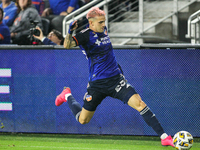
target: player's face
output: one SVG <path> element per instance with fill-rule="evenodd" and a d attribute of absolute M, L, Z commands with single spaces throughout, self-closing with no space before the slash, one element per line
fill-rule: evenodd
<path fill-rule="evenodd" d="M 92 21 L 91 26 L 92 24 L 92 29 L 93 31 L 101 33 L 104 32 L 105 27 L 105 23 L 106 19 L 105 16 L 99 16 L 95 17 L 96 18 Z"/>

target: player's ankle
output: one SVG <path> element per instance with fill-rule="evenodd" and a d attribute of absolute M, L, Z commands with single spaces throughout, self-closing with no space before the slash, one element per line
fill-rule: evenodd
<path fill-rule="evenodd" d="M 163 133 L 160 137 L 162 140 L 168 137 L 169 136 L 165 133 Z"/>

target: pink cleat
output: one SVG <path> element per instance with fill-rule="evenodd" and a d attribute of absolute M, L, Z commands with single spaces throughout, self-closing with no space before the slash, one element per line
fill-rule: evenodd
<path fill-rule="evenodd" d="M 170 146 L 174 147 L 173 142 L 173 140 L 171 136 L 169 135 L 167 138 L 163 139 L 161 139 L 161 142 L 162 146 Z"/>
<path fill-rule="evenodd" d="M 57 106 L 59 106 L 65 102 L 67 102 L 66 98 L 65 100 L 65 95 L 67 94 L 71 94 L 71 91 L 69 87 L 64 87 L 63 91 L 60 93 L 62 94 L 60 94 L 56 97 L 55 104 Z"/>

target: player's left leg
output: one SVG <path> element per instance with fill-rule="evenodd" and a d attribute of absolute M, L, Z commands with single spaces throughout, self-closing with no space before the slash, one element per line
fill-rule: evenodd
<path fill-rule="evenodd" d="M 143 118 L 147 124 L 147 125 L 151 126 L 156 133 L 160 136 L 161 140 L 161 144 L 164 146 L 172 146 L 174 147 L 172 138 L 165 133 L 161 125 L 157 119 L 155 115 L 150 109 L 142 100 L 139 94 L 135 94 L 131 96 L 127 103 L 130 106 L 138 111 Z"/>

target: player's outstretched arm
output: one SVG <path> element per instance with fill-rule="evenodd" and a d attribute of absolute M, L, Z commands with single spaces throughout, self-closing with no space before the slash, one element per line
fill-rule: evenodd
<path fill-rule="evenodd" d="M 70 23 L 68 33 L 66 37 L 65 38 L 64 43 L 64 47 L 67 49 L 71 48 L 76 46 L 76 44 L 72 37 L 72 34 L 74 30 L 78 27 L 77 22 L 78 21 L 74 21 Z"/>
<path fill-rule="evenodd" d="M 76 46 L 76 44 L 72 37 L 72 34 L 67 34 L 67 35 L 64 41 L 64 48 L 69 49 Z"/>

